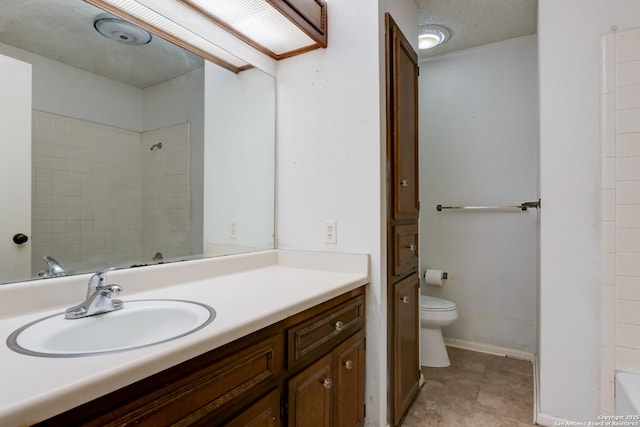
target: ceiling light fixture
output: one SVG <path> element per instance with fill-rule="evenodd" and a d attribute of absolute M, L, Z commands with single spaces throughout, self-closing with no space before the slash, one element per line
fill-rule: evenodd
<path fill-rule="evenodd" d="M 443 43 L 449 39 L 450 33 L 448 29 L 442 26 L 436 25 L 426 25 L 420 27 L 418 36 L 419 40 L 419 50 L 423 50 L 430 49 Z"/>
<path fill-rule="evenodd" d="M 124 44 L 133 45 L 143 45 L 148 43 L 151 41 L 152 37 L 150 33 L 136 25 L 108 13 L 102 13 L 97 15 L 94 21 L 94 28 L 102 35 L 110 39 Z"/>
<path fill-rule="evenodd" d="M 176 23 L 172 20 L 146 6 L 137 0 L 84 0 L 89 3 L 135 24 L 142 28 L 158 35 L 171 42 L 235 73 L 252 67 L 250 64 L 214 44 L 210 41 Z"/>
<path fill-rule="evenodd" d="M 255 48 L 275 59 L 281 59 L 321 47 L 327 47 L 327 5 L 326 0 L 178 0 Z"/>

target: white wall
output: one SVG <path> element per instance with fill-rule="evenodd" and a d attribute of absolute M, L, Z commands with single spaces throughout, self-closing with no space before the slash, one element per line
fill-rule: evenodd
<path fill-rule="evenodd" d="M 33 109 L 50 112 L 65 116 L 140 132 L 142 125 L 142 113 L 141 109 L 142 95 L 142 90 L 62 63 L 4 44 L 0 43 L 0 53 L 25 61 L 33 65 Z"/>
<path fill-rule="evenodd" d="M 142 125 L 143 131 L 154 130 L 187 122 L 189 123 L 190 145 L 189 149 L 190 157 L 190 203 L 191 221 L 189 234 L 190 235 L 188 254 L 202 254 L 203 240 L 203 200 L 204 188 L 203 177 L 204 173 L 205 103 L 205 73 L 203 68 L 199 68 L 167 81 L 144 89 L 142 93 Z M 207 66 L 214 66 L 208 62 Z"/>
<path fill-rule="evenodd" d="M 534 35 L 436 57 L 422 62 L 419 80 L 420 154 L 420 195 L 421 205 L 420 228 L 420 271 L 435 267 L 449 273 L 443 288 L 422 285 L 422 293 L 452 300 L 458 306 L 459 319 L 444 331 L 446 337 L 473 343 L 496 346 L 533 355 L 537 349 L 538 225 L 537 210 L 471 211 L 436 211 L 436 205 L 509 205 L 538 200 L 538 93 L 536 36 Z"/>
<path fill-rule="evenodd" d="M 640 21 L 640 2 L 633 0 L 596 0 L 589 2 L 578 0 L 539 0 L 540 142 L 540 180 L 542 202 L 540 250 L 541 254 L 540 287 L 540 419 L 550 425 L 553 417 L 577 420 L 595 420 L 600 410 L 601 286 L 600 189 L 599 94 L 600 37 L 614 25 L 624 28 L 639 26 Z"/>
<path fill-rule="evenodd" d="M 385 142 L 384 53 L 384 11 L 389 10 L 408 36 L 417 33 L 416 6 L 412 0 L 373 2 L 369 0 L 331 0 L 328 9 L 330 26 L 329 47 L 281 61 L 278 66 L 277 130 L 278 136 L 277 189 L 278 248 L 371 253 L 371 282 L 367 294 L 367 370 L 366 385 L 367 425 L 382 426 L 387 424 L 386 302 L 384 220 L 384 146 Z M 323 220 L 337 220 L 337 245 L 325 245 L 322 233 Z"/>
<path fill-rule="evenodd" d="M 207 167 L 204 173 L 204 240 L 210 254 L 225 254 L 255 249 L 273 248 L 274 213 L 275 131 L 275 82 L 273 77 L 257 69 L 252 69 L 236 74 L 208 63 L 205 69 L 205 108 L 206 114 L 204 160 Z M 231 221 L 235 222 L 235 237 L 231 232 Z"/>

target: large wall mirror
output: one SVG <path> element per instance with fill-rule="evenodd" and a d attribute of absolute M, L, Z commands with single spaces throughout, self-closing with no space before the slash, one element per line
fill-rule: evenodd
<path fill-rule="evenodd" d="M 0 229 L 0 284 L 62 275 L 56 264 L 64 268 L 64 274 L 79 274 L 110 267 L 121 268 L 270 249 L 274 247 L 275 86 L 274 78 L 254 67 L 237 73 L 231 72 L 143 30 L 115 20 L 96 7 L 81 0 L 0 0 L 0 125 L 0 168 L 5 169 L 0 184 L 1 216 Z"/>

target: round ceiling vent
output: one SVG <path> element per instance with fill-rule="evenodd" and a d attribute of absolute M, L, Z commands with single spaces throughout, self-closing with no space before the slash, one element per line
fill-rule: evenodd
<path fill-rule="evenodd" d="M 136 25 L 110 14 L 99 14 L 94 21 L 94 27 L 99 33 L 108 38 L 118 42 L 130 45 L 141 45 L 149 43 L 152 37 L 150 33 Z"/>

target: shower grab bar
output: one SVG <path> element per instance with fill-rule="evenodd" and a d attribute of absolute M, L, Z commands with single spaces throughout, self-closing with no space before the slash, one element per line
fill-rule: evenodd
<path fill-rule="evenodd" d="M 512 209 L 516 209 L 526 211 L 530 208 L 541 209 L 541 198 L 536 201 L 528 202 L 524 202 L 519 205 L 513 205 L 491 206 L 444 206 L 440 204 L 436 205 L 436 209 L 439 213 L 443 210 L 455 209 L 468 210 L 495 210 Z"/>

